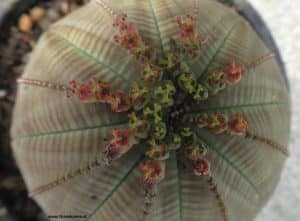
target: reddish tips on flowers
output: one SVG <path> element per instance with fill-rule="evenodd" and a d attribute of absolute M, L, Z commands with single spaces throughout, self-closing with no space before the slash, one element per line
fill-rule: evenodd
<path fill-rule="evenodd" d="M 131 128 L 127 128 L 123 129 L 112 129 L 111 132 L 113 136 L 113 142 L 117 144 L 118 146 L 123 147 L 131 146 L 135 143 L 134 132 Z"/>
<path fill-rule="evenodd" d="M 151 146 L 151 148 L 144 154 L 148 157 L 152 159 L 158 159 L 166 157 L 167 154 L 165 145 L 161 144 L 159 144 L 153 139 L 149 141 L 149 143 Z"/>
<path fill-rule="evenodd" d="M 131 23 L 127 23 L 126 21 L 127 15 L 119 15 L 115 23 L 113 24 L 116 28 L 118 25 L 119 29 L 119 34 L 118 34 L 114 36 L 114 40 L 118 43 L 120 43 L 122 47 L 128 50 L 133 50 L 139 46 L 141 40 L 139 36 L 138 32 L 134 25 Z"/>
<path fill-rule="evenodd" d="M 144 163 L 141 163 L 139 167 L 144 174 L 143 177 L 143 181 L 148 180 L 153 180 L 157 182 L 161 181 L 165 176 L 165 168 L 166 166 L 164 161 L 152 160 L 148 160 Z"/>
<path fill-rule="evenodd" d="M 131 108 L 131 104 L 130 99 L 124 92 L 118 91 L 116 93 L 112 94 L 111 89 L 111 85 L 108 83 L 102 81 L 98 81 L 95 77 L 93 77 L 86 82 L 85 82 L 78 85 L 77 84 L 74 80 L 70 82 L 70 87 L 67 92 L 68 97 L 74 95 L 78 97 L 80 101 L 88 103 L 89 102 L 97 102 L 106 103 L 111 105 L 111 109 L 115 112 L 123 112 L 127 111 Z"/>
<path fill-rule="evenodd" d="M 97 85 L 94 77 L 92 78 L 86 82 L 84 82 L 78 85 L 75 80 L 72 80 L 70 83 L 71 90 L 72 94 L 77 96 L 81 102 L 95 102 L 97 101 L 96 97 L 97 91 Z"/>
<path fill-rule="evenodd" d="M 210 163 L 207 159 L 203 158 L 198 158 L 197 160 L 193 162 L 194 174 L 197 176 L 209 175 L 210 171 Z"/>
<path fill-rule="evenodd" d="M 178 25 L 179 25 L 181 41 L 182 41 L 182 45 L 184 50 L 184 53 L 189 56 L 196 57 L 200 55 L 200 47 L 202 42 L 201 41 L 200 37 L 199 37 L 194 23 L 194 19 L 192 16 L 188 15 L 185 19 L 183 19 L 179 17 L 177 20 Z"/>
<path fill-rule="evenodd" d="M 236 135 L 245 135 L 249 127 L 249 125 L 246 119 L 241 115 L 237 115 L 235 116 L 229 120 L 228 125 L 228 129 L 231 134 Z"/>
<path fill-rule="evenodd" d="M 98 89 L 99 89 L 97 93 L 97 99 L 101 102 L 108 102 L 111 96 L 111 85 L 107 83 L 102 81 L 98 81 Z"/>
<path fill-rule="evenodd" d="M 196 29 L 194 25 L 193 17 L 189 15 L 187 15 L 185 20 L 180 17 L 177 18 L 177 22 L 179 26 L 180 30 L 180 35 L 183 40 L 195 40 L 197 38 L 197 34 Z"/>
<path fill-rule="evenodd" d="M 225 74 L 227 83 L 230 84 L 234 84 L 238 83 L 241 79 L 242 78 L 242 74 L 245 70 L 246 69 L 242 66 L 237 66 L 235 62 L 236 61 L 231 61 L 226 68 L 223 69 L 223 71 Z"/>
<path fill-rule="evenodd" d="M 94 93 L 91 91 L 93 90 L 91 86 L 91 85 L 83 83 L 79 85 L 78 88 L 77 92 L 78 96 L 79 99 L 84 102 L 90 101 L 95 99 Z"/>
<path fill-rule="evenodd" d="M 117 145 L 114 141 L 110 141 L 106 147 L 106 150 L 104 152 L 104 161 L 108 164 L 117 159 L 121 157 L 122 155 L 121 151 L 121 147 Z"/>
<path fill-rule="evenodd" d="M 226 116 L 221 114 L 216 113 L 212 113 L 208 115 L 207 122 L 207 127 L 211 129 L 215 134 L 219 134 L 225 132 L 227 129 L 227 120 Z"/>
<path fill-rule="evenodd" d="M 111 132 L 113 136 L 113 139 L 109 141 L 109 142 L 104 153 L 105 154 L 104 159 L 107 163 L 109 163 L 114 160 L 119 158 L 129 150 L 137 141 L 135 138 L 133 130 L 129 128 L 124 128 L 126 129 L 112 129 Z"/>
<path fill-rule="evenodd" d="M 115 112 L 123 112 L 128 111 L 131 107 L 130 99 L 124 92 L 118 91 L 110 97 L 110 101 L 109 102 L 111 105 L 111 109 Z"/>
<path fill-rule="evenodd" d="M 106 103 L 109 101 L 111 88 L 110 84 L 101 81 L 97 81 L 95 76 L 94 78 L 94 76 L 87 81 L 80 84 L 77 84 L 75 80 L 70 81 L 70 88 L 68 92 L 70 95 L 74 95 L 78 97 L 80 101 L 85 102 L 101 102 Z"/>

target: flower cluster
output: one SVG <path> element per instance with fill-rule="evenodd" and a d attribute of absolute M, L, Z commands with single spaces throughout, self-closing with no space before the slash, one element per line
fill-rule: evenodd
<path fill-rule="evenodd" d="M 205 156 L 207 152 L 207 148 L 203 142 L 199 139 L 198 139 L 196 135 L 190 127 L 183 127 L 180 134 L 182 138 L 181 149 L 182 147 L 188 160 L 191 162 L 194 172 L 195 175 L 198 176 L 208 175 L 210 172 L 210 163 L 205 157 Z"/>
<path fill-rule="evenodd" d="M 151 56 L 152 52 L 152 48 L 145 44 L 142 40 L 134 24 L 133 23 L 129 23 L 125 20 L 127 20 L 127 14 L 123 14 L 119 16 L 118 17 L 113 25 L 115 27 L 119 27 L 119 29 L 118 33 L 114 37 L 115 42 L 118 43 L 124 48 L 129 51 L 133 54 L 138 58 L 141 59 L 148 58 Z"/>
<path fill-rule="evenodd" d="M 206 77 L 205 81 L 205 85 L 212 94 L 215 94 L 222 90 L 226 88 L 226 86 L 231 85 L 237 84 L 242 78 L 242 75 L 245 70 L 245 66 L 237 66 L 235 61 L 231 61 L 226 67 L 212 71 Z"/>
<path fill-rule="evenodd" d="M 133 145 L 137 143 L 137 139 L 135 137 L 132 129 L 130 128 L 127 128 L 123 129 L 112 129 L 111 132 L 114 138 L 110 140 L 108 144 L 104 153 L 105 154 L 104 159 L 107 164 L 111 163 L 110 162 L 119 158 L 129 150 Z"/>
<path fill-rule="evenodd" d="M 219 134 L 227 132 L 232 135 L 243 136 L 245 135 L 249 128 L 249 125 L 247 121 L 243 115 L 237 114 L 232 117 L 228 119 L 227 115 L 214 112 L 212 113 L 206 114 L 208 113 L 202 113 L 186 115 L 182 120 L 184 122 L 190 122 L 196 124 L 198 128 L 207 128 L 211 130 L 214 134 Z"/>
<path fill-rule="evenodd" d="M 97 80 L 95 76 L 93 76 L 87 81 L 79 84 L 74 80 L 71 81 L 69 90 L 67 92 L 69 97 L 72 96 L 76 96 L 81 102 L 88 103 L 93 103 L 97 102 L 107 104 L 109 104 L 114 112 L 124 112 L 130 110 L 131 104 L 129 97 L 124 92 L 120 91 L 113 93 L 111 89 L 111 84 L 107 83 L 100 80 Z"/>
<path fill-rule="evenodd" d="M 189 15 L 188 14 L 185 18 L 179 17 L 177 19 L 177 23 L 179 27 L 180 31 L 180 36 L 182 44 L 182 50 L 187 54 L 190 56 L 196 56 L 199 54 L 199 50 L 201 45 L 201 39 L 198 35 L 196 28 L 194 24 L 194 20 L 193 16 Z"/>
<path fill-rule="evenodd" d="M 145 192 L 145 213 L 149 212 L 154 198 L 158 192 L 158 184 L 165 178 L 166 164 L 171 152 L 184 153 L 185 158 L 191 165 L 196 176 L 206 176 L 210 174 L 211 164 L 206 155 L 208 148 L 197 135 L 194 126 L 212 131 L 215 135 L 227 132 L 232 135 L 245 135 L 249 127 L 247 120 L 241 115 L 236 115 L 230 118 L 224 114 L 216 113 L 205 113 L 191 114 L 185 109 L 206 100 L 211 96 L 231 85 L 238 83 L 241 79 L 245 68 L 232 61 L 222 68 L 206 73 L 204 79 L 198 78 L 199 74 L 192 71 L 187 67 L 186 58 L 195 59 L 199 55 L 201 46 L 201 39 L 194 24 L 194 20 L 192 16 L 177 19 L 180 37 L 178 42 L 170 40 L 170 50 L 163 55 L 159 55 L 148 45 L 142 39 L 135 25 L 126 21 L 127 15 L 120 15 L 113 26 L 118 28 L 118 32 L 114 37 L 116 43 L 136 57 L 142 64 L 140 75 L 141 82 L 133 82 L 127 93 L 121 91 L 113 92 L 112 87 L 109 83 L 98 80 L 94 77 L 78 85 L 75 81 L 71 81 L 71 94 L 77 96 L 81 102 L 97 102 L 109 104 L 113 112 L 128 112 L 128 125 L 123 128 L 115 128 L 111 130 L 111 136 L 105 148 L 103 160 L 108 164 L 120 158 L 137 144 L 146 146 L 145 158 L 139 167 L 142 172 L 141 182 Z"/>

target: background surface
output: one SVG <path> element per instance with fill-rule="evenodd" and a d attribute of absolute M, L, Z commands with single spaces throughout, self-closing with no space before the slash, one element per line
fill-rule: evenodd
<path fill-rule="evenodd" d="M 300 144 L 300 71 L 300 15 L 300 0 L 287 0 L 283 1 L 279 0 L 249 0 L 250 3 L 258 10 L 270 29 L 279 48 L 286 67 L 291 89 L 292 99 L 292 128 L 290 148 L 291 156 L 288 160 L 283 172 L 281 181 L 272 198 L 255 221 L 296 221 L 300 220 Z"/>
<path fill-rule="evenodd" d="M 286 67 L 291 89 L 292 99 L 292 114 L 293 112 L 292 122 L 291 145 L 290 143 L 291 156 L 288 160 L 283 172 L 281 181 L 272 198 L 259 215 L 255 221 L 296 221 L 300 220 L 300 151 L 300 72 L 300 12 L 300 0 L 248 0 L 259 12 L 269 27 L 279 48 Z M 0 8 L 5 6 L 8 2 L 14 1 L 12 0 L 0 0 Z M 240 2 L 244 0 L 236 0 Z"/>

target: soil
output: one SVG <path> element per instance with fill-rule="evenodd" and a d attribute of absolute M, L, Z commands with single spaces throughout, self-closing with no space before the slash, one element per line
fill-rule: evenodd
<path fill-rule="evenodd" d="M 0 43 L 0 135 L 0 213 L 0 220 L 11 221 L 45 221 L 47 219 L 37 204 L 27 196 L 26 188 L 19 171 L 13 158 L 10 146 L 9 130 L 11 121 L 11 116 L 16 94 L 16 79 L 20 77 L 29 58 L 31 52 L 34 48 L 41 34 L 53 23 L 62 17 L 71 12 L 86 2 L 85 0 L 48 0 L 32 1 L 32 0 L 25 3 L 18 3 L 14 6 L 15 12 L 7 14 L 3 21 L 9 21 L 1 24 Z"/>

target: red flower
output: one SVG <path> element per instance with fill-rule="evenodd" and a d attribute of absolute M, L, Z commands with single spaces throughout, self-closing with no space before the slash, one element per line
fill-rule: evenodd
<path fill-rule="evenodd" d="M 197 38 L 197 34 L 196 29 L 193 22 L 193 17 L 191 16 L 187 16 L 185 20 L 181 19 L 183 18 L 178 18 L 177 21 L 178 24 L 180 29 L 180 34 L 183 40 L 195 40 Z"/>
<path fill-rule="evenodd" d="M 111 109 L 115 112 L 124 112 L 129 110 L 131 106 L 129 97 L 123 92 L 119 91 L 118 91 L 110 97 L 110 101 L 109 102 L 111 105 Z"/>
<path fill-rule="evenodd" d="M 152 194 L 150 195 L 155 195 L 157 191 L 157 185 L 160 181 L 164 179 L 165 175 L 165 170 L 166 164 L 165 166 L 165 161 L 149 160 L 148 159 L 145 163 L 141 163 L 140 166 L 140 168 L 144 174 L 142 178 L 142 182 L 145 190 L 147 191 L 145 192 Z"/>
<path fill-rule="evenodd" d="M 231 134 L 238 135 L 242 135 L 246 134 L 247 131 L 249 127 L 249 125 L 246 119 L 241 115 L 237 115 L 235 116 L 229 120 L 228 125 L 228 129 Z"/>
<path fill-rule="evenodd" d="M 165 162 L 163 161 L 151 160 L 149 160 L 144 163 L 142 163 L 140 164 L 140 168 L 144 174 L 143 177 L 143 181 L 150 179 L 150 180 L 161 181 L 165 176 Z"/>
<path fill-rule="evenodd" d="M 122 147 L 131 146 L 135 143 L 135 140 L 133 130 L 129 128 L 124 128 L 126 129 L 112 129 L 111 131 L 113 136 L 113 140 L 117 145 Z"/>
<path fill-rule="evenodd" d="M 227 119 L 224 115 L 216 113 L 212 113 L 208 115 L 207 122 L 207 127 L 211 129 L 215 134 L 219 134 L 225 132 L 227 129 Z"/>
<path fill-rule="evenodd" d="M 102 81 L 98 81 L 98 88 L 97 99 L 101 102 L 108 102 L 110 98 L 111 94 L 111 85 Z"/>
<path fill-rule="evenodd" d="M 133 145 L 137 143 L 137 141 L 134 135 L 133 130 L 129 128 L 124 128 L 126 129 L 112 129 L 112 131 L 113 139 L 109 141 L 109 142 L 106 147 L 104 159 L 105 161 L 109 163 L 114 160 L 119 158 L 124 154 L 130 150 Z"/>
<path fill-rule="evenodd" d="M 94 95 L 92 91 L 91 85 L 87 83 L 83 83 L 79 85 L 77 93 L 78 94 L 78 98 L 82 101 L 89 101 L 95 98 L 93 95 Z"/>
<path fill-rule="evenodd" d="M 198 158 L 197 160 L 193 162 L 194 173 L 196 176 L 200 176 L 207 175 L 210 173 L 210 163 L 207 159 L 203 158 Z"/>
<path fill-rule="evenodd" d="M 70 82 L 70 86 L 71 86 L 69 90 L 71 94 L 75 95 L 78 97 L 80 101 L 85 102 L 100 102 L 107 103 L 109 100 L 111 88 L 110 84 L 101 81 L 97 81 L 96 77 L 94 76 L 89 79 L 89 80 L 78 85 L 77 84 L 74 80 Z"/>
<path fill-rule="evenodd" d="M 91 79 L 78 85 L 77 84 L 74 80 L 70 82 L 70 89 L 72 93 L 76 95 L 79 99 L 80 101 L 85 102 L 95 102 L 97 101 L 96 96 L 97 90 L 97 86 L 96 82 L 94 78 L 91 78 Z"/>
<path fill-rule="evenodd" d="M 122 15 L 118 17 L 116 23 L 115 21 L 114 26 L 119 26 L 119 34 L 115 35 L 114 37 L 115 41 L 121 44 L 121 46 L 128 50 L 134 51 L 133 50 L 138 47 L 141 41 L 140 37 L 137 30 L 133 24 L 131 23 L 127 23 L 126 20 L 127 16 L 126 15 Z"/>
<path fill-rule="evenodd" d="M 236 65 L 235 61 L 233 61 L 229 63 L 227 69 L 226 67 L 223 71 L 225 74 L 227 83 L 230 84 L 234 84 L 238 83 L 241 80 L 242 76 L 243 71 L 244 73 L 245 68 L 242 66 L 236 66 Z"/>
<path fill-rule="evenodd" d="M 111 141 L 110 141 L 106 147 L 106 149 L 104 153 L 104 161 L 109 164 L 111 162 L 114 160 L 115 160 L 121 157 L 121 150 L 120 146 L 118 146 L 115 142 Z"/>

